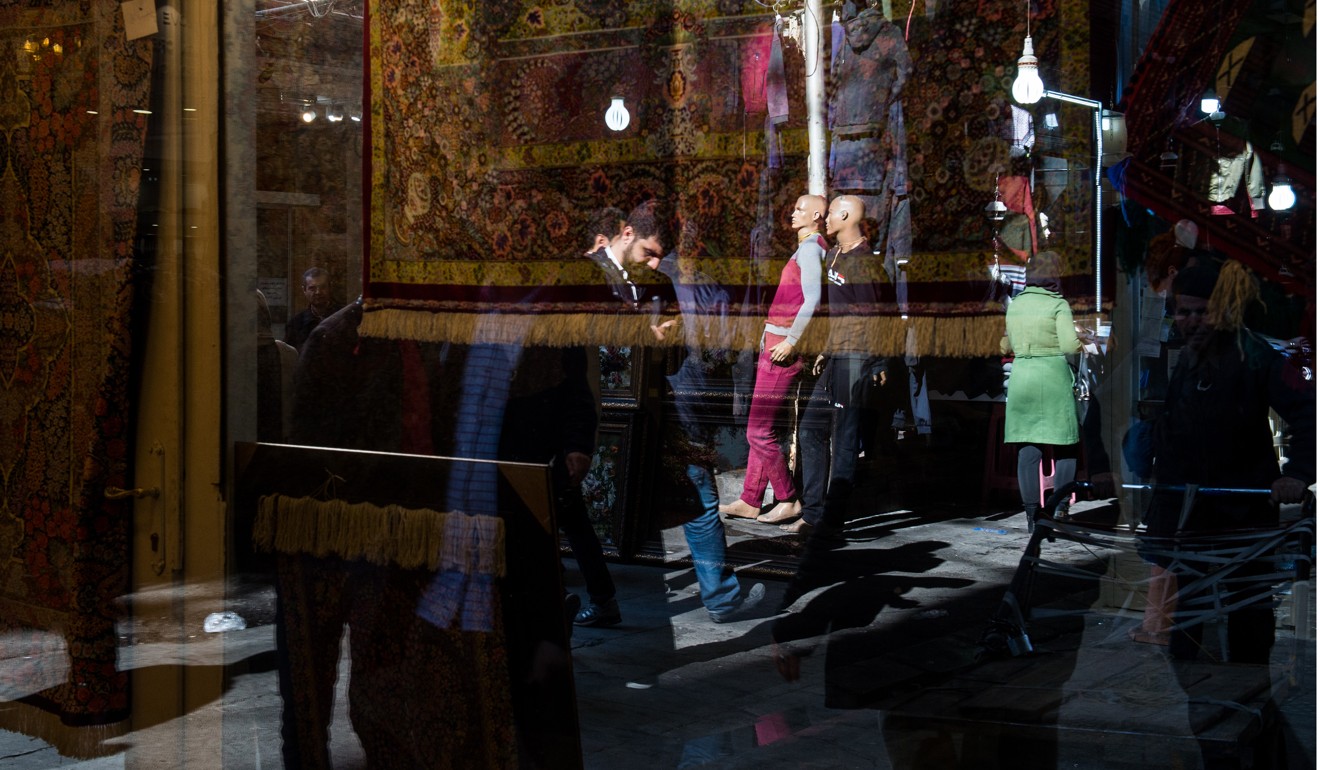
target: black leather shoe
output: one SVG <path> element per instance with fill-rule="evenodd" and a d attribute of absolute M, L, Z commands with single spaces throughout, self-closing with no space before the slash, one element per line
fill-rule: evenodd
<path fill-rule="evenodd" d="M 603 604 L 590 603 L 577 614 L 573 621 L 575 625 L 587 627 L 601 627 L 618 625 L 621 621 L 621 613 L 616 599 L 611 599 Z"/>
<path fill-rule="evenodd" d="M 765 595 L 765 585 L 758 583 L 753 585 L 744 598 L 741 604 L 735 609 L 718 614 L 713 612 L 709 613 L 712 621 L 718 624 L 736 622 L 761 616 L 756 611 L 758 606 L 763 602 Z"/>

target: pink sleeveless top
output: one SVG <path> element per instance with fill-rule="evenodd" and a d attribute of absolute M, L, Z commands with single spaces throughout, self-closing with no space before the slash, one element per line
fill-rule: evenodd
<path fill-rule="evenodd" d="M 802 286 L 801 269 L 796 259 L 790 259 L 783 268 L 777 289 L 767 315 L 767 322 L 772 325 L 782 327 L 791 327 L 805 300 Z M 818 234 L 814 236 L 822 250 L 828 250 L 828 243 Z"/>

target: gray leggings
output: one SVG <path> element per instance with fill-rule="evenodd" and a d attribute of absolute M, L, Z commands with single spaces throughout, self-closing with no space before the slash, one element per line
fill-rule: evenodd
<path fill-rule="evenodd" d="M 1054 461 L 1054 478 L 1055 490 L 1075 480 L 1079 444 L 1065 445 L 1053 445 L 1021 444 L 1018 451 L 1017 477 L 1024 508 L 1033 509 L 1040 507 L 1040 470 L 1045 448 L 1052 449 Z"/>

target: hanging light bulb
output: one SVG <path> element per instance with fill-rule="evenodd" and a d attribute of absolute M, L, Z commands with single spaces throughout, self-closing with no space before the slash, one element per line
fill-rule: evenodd
<path fill-rule="evenodd" d="M 1038 61 L 1034 54 L 1032 43 L 1032 38 L 1028 35 L 1024 40 L 1023 53 L 1017 63 L 1017 75 L 1012 86 L 1012 95 L 1019 104 L 1034 104 L 1040 101 L 1044 93 L 1044 85 L 1038 71 Z"/>
<path fill-rule="evenodd" d="M 1207 115 L 1213 115 L 1220 111 L 1220 101 L 1216 93 L 1213 88 L 1207 88 L 1200 100 L 1200 108 L 1201 112 Z"/>
<path fill-rule="evenodd" d="M 309 124 L 315 121 L 317 117 L 317 114 L 313 104 L 308 103 L 304 105 L 304 109 L 301 113 L 301 118 L 303 122 Z"/>
<path fill-rule="evenodd" d="M 333 104 L 326 107 L 326 114 L 327 120 L 334 123 L 341 122 L 344 118 L 344 109 L 342 104 Z"/>
<path fill-rule="evenodd" d="M 1271 191 L 1268 196 L 1267 203 L 1270 208 L 1275 211 L 1285 211 L 1290 209 L 1296 204 L 1296 195 L 1287 176 L 1280 174 L 1274 178 Z"/>
<path fill-rule="evenodd" d="M 624 99 L 620 96 L 612 96 L 610 105 L 605 114 L 605 124 L 613 131 L 622 131 L 628 127 L 630 120 L 630 115 L 624 104 Z"/>

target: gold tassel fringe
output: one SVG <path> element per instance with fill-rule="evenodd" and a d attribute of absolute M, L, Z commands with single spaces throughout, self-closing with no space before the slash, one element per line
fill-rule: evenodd
<path fill-rule="evenodd" d="M 371 504 L 278 495 L 261 496 L 253 532 L 254 543 L 260 551 L 365 560 L 372 564 L 397 566 L 406 569 L 453 569 L 469 574 L 504 575 L 506 570 L 503 521 L 497 517 L 438 512 L 430 509 L 410 509 L 395 505 L 382 507 Z"/>
<path fill-rule="evenodd" d="M 51 745 L 61 756 L 76 759 L 90 759 L 114 755 L 123 751 L 123 746 L 110 743 L 128 734 L 130 721 L 126 720 L 103 725 L 73 726 L 63 724 L 58 715 L 26 703 L 16 702 L 0 703 L 0 729 L 14 732 L 43 741 Z"/>
<path fill-rule="evenodd" d="M 363 337 L 468 344 L 476 342 L 560 347 L 581 345 L 652 346 L 684 345 L 687 340 L 681 332 L 669 334 L 664 342 L 658 342 L 651 330 L 652 318 L 645 314 L 548 314 L 532 316 L 503 316 L 386 308 L 365 313 L 359 331 Z M 942 357 L 998 357 L 1000 339 L 1004 333 L 1003 313 L 967 316 L 894 318 L 867 318 L 863 320 L 865 350 L 881 356 L 905 355 L 908 328 L 915 332 L 916 355 Z M 756 349 L 764 326 L 764 318 L 729 318 L 725 339 L 705 339 L 701 342 L 709 348 Z M 813 324 L 798 349 L 810 355 L 823 348 L 826 324 Z"/>

